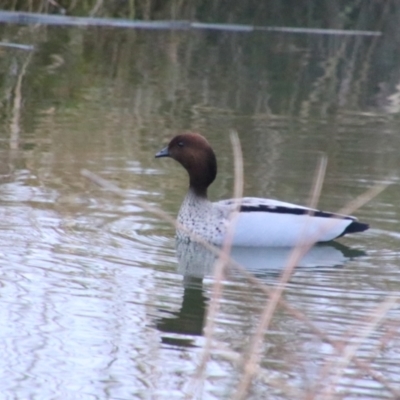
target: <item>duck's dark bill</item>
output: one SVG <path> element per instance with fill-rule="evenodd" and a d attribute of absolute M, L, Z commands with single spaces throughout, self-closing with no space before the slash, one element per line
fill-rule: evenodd
<path fill-rule="evenodd" d="M 166 147 L 164 148 L 157 153 L 156 152 L 155 158 L 165 157 L 169 157 L 169 154 L 168 147 Z"/>

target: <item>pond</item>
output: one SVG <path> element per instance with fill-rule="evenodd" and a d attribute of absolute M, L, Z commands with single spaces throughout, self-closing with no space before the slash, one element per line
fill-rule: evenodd
<path fill-rule="evenodd" d="M 210 199 L 231 198 L 234 185 L 234 159 L 230 142 L 230 130 L 238 132 L 243 152 L 245 196 L 269 197 L 307 206 L 321 153 L 326 155 L 328 162 L 318 208 L 337 211 L 380 183 L 388 186 L 353 214 L 371 225 L 371 230 L 314 248 L 297 265 L 282 294 L 282 300 L 253 352 L 260 360 L 243 398 L 255 399 L 332 398 L 392 399 L 400 394 L 399 329 L 400 252 L 400 214 L 398 176 L 400 154 L 398 83 L 396 64 L 399 48 L 390 61 L 382 58 L 385 38 L 200 31 L 136 31 L 121 29 L 2 25 L 3 40 L 35 45 L 35 52 L 5 47 L 1 54 L 1 137 L 0 236 L 1 392 L 4 399 L 32 399 L 235 398 L 247 375 L 245 365 L 264 309 L 270 302 L 267 291 L 277 287 L 289 253 L 287 249 L 233 249 L 233 256 L 246 270 L 229 269 L 224 275 L 216 315 L 212 315 L 211 354 L 201 366 L 209 340 L 204 330 L 214 288 L 214 255 L 200 246 L 176 246 L 172 224 L 138 206 L 138 200 L 176 216 L 188 184 L 185 171 L 170 159 L 154 159 L 154 155 L 178 132 L 189 130 L 204 133 L 218 157 L 218 176 L 210 191 Z M 123 189 L 123 198 L 81 176 L 82 168 L 93 172 Z"/>

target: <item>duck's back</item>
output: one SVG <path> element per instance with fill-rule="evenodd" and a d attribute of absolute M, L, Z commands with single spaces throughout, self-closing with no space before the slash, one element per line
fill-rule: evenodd
<path fill-rule="evenodd" d="M 240 203 L 239 210 L 234 229 L 233 245 L 240 246 L 264 246 L 273 247 L 292 246 L 309 243 L 330 241 L 345 234 L 366 230 L 368 225 L 360 223 L 353 217 L 330 213 L 276 200 L 253 198 L 243 198 Z M 225 200 L 214 203 L 217 207 L 234 207 L 234 200 Z"/>

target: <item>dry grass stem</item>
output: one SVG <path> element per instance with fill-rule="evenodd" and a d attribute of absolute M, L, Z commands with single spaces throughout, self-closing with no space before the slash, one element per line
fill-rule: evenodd
<path fill-rule="evenodd" d="M 388 177 L 385 181 L 385 183 L 379 183 L 373 186 L 365 192 L 349 203 L 344 207 L 337 212 L 340 214 L 351 214 L 355 211 L 360 208 L 367 203 L 377 196 L 384 190 L 394 182 L 394 178 Z"/>
<path fill-rule="evenodd" d="M 149 205 L 147 202 L 131 198 L 126 192 L 115 185 L 94 173 L 85 169 L 81 169 L 81 175 L 97 185 L 119 196 L 120 197 L 129 199 L 132 203 L 146 211 L 151 213 L 159 217 L 163 220 L 169 223 L 176 228 L 189 235 L 193 241 L 200 243 L 215 254 L 219 254 L 220 253 L 219 249 L 211 245 L 199 236 L 194 233 L 187 228 L 183 225 L 179 223 L 167 213 L 160 209 L 160 208 Z"/>
<path fill-rule="evenodd" d="M 360 333 L 352 339 L 348 345 L 344 347 L 341 355 L 334 364 L 329 367 L 329 371 L 331 376 L 331 380 L 330 384 L 325 386 L 321 399 L 330 400 L 335 395 L 334 391 L 338 384 L 346 369 L 365 339 L 369 337 L 374 330 L 378 327 L 385 318 L 389 310 L 393 308 L 398 303 L 398 296 L 390 296 L 380 304 L 376 308 L 370 315 L 370 320 L 367 324 L 361 325 L 356 331 Z"/>
<path fill-rule="evenodd" d="M 302 397 L 302 392 L 298 388 L 294 388 L 288 385 L 286 379 L 274 376 L 268 371 L 258 370 L 258 378 L 262 380 L 266 384 L 270 386 L 279 392 L 284 394 L 290 399 L 298 399 Z M 214 339 L 212 348 L 213 354 L 217 355 L 236 366 L 240 366 L 240 362 L 242 361 L 242 355 L 234 350 L 228 348 L 226 344 L 218 341 Z"/>
<path fill-rule="evenodd" d="M 238 386 L 234 399 L 244 399 L 253 378 L 256 373 L 260 359 L 260 353 L 258 350 L 265 331 L 267 330 L 286 285 L 292 274 L 296 265 L 301 258 L 313 245 L 309 246 L 305 251 L 300 241 L 299 246 L 295 246 L 289 257 L 288 261 L 277 285 L 273 291 L 261 315 L 260 322 L 252 339 L 246 360 L 244 366 L 244 375 Z M 325 155 L 322 155 L 319 161 L 314 178 L 312 194 L 310 201 L 310 206 L 314 206 L 317 204 L 321 191 L 327 164 L 327 159 Z M 306 230 L 308 220 L 304 225 L 304 230 Z"/>
<path fill-rule="evenodd" d="M 205 368 L 211 353 L 213 336 L 215 327 L 216 316 L 219 310 L 220 301 L 222 293 L 223 279 L 225 269 L 230 259 L 230 253 L 234 231 L 235 222 L 240 206 L 240 202 L 243 192 L 243 160 L 240 142 L 238 135 L 236 131 L 231 131 L 230 136 L 234 158 L 234 180 L 235 184 L 234 189 L 234 198 L 236 201 L 234 212 L 231 214 L 229 228 L 220 253 L 218 258 L 214 266 L 214 277 L 212 290 L 209 304 L 206 315 L 206 324 L 204 328 L 205 340 L 205 344 L 200 363 L 187 391 L 186 398 L 194 394 L 196 382 L 200 383 L 203 376 Z"/>
<path fill-rule="evenodd" d="M 18 76 L 17 81 L 15 88 L 14 95 L 14 99 L 12 111 L 12 118 L 10 124 L 10 133 L 11 131 L 9 142 L 11 150 L 17 150 L 19 146 L 20 134 L 20 124 L 22 104 L 22 82 L 27 70 L 29 64 L 32 57 L 33 52 L 30 52 L 22 66 L 21 70 Z"/>
<path fill-rule="evenodd" d="M 313 189 L 311 192 L 311 196 L 308 203 L 310 208 L 316 208 L 321 194 L 328 161 L 326 154 L 321 154 L 319 159 L 319 163 L 315 171 L 315 175 L 313 181 Z"/>
<path fill-rule="evenodd" d="M 96 16 L 96 15 L 102 7 L 103 5 L 103 0 L 97 0 L 96 3 L 92 9 L 89 13 L 89 16 L 92 17 Z"/>

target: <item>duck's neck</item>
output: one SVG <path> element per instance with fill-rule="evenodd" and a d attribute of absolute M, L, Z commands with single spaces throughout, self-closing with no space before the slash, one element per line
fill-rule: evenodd
<path fill-rule="evenodd" d="M 189 189 L 188 194 L 190 194 L 199 198 L 207 199 L 207 187 L 199 187 L 198 185 L 194 186 L 195 185 L 190 185 Z"/>
<path fill-rule="evenodd" d="M 217 164 L 214 152 L 209 148 L 205 154 L 201 153 L 194 156 L 194 162 L 192 158 L 189 160 L 192 162 L 183 164 L 188 173 L 189 177 L 189 182 L 190 189 L 193 193 L 199 197 L 207 199 L 207 191 L 208 187 L 212 184 L 216 177 L 217 171 Z"/>
<path fill-rule="evenodd" d="M 194 205 L 198 206 L 201 204 L 205 205 L 206 204 L 210 203 L 210 202 L 207 197 L 207 193 L 201 192 L 190 187 L 185 197 L 184 202 L 186 205 L 190 206 L 194 206 Z"/>

